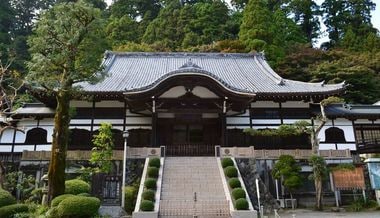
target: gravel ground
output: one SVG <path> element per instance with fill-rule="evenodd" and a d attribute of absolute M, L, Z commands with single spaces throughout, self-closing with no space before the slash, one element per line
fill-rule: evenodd
<path fill-rule="evenodd" d="M 320 212 L 309 210 L 299 209 L 297 209 L 293 211 L 292 210 L 280 211 L 279 214 L 281 218 L 338 218 L 342 217 L 347 218 L 380 218 L 380 211 L 359 212 Z"/>

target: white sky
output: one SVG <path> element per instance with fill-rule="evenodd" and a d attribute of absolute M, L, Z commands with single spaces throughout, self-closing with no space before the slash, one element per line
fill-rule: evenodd
<path fill-rule="evenodd" d="M 376 8 L 373 12 L 372 10 L 372 22 L 373 26 L 379 30 L 380 30 L 380 0 L 373 0 L 374 3 L 376 3 Z M 322 43 L 329 40 L 328 39 L 327 34 L 323 34 L 324 36 L 319 39 L 317 45 L 318 46 Z M 109 6 L 112 2 L 112 0 L 105 0 Z M 316 0 L 317 3 L 320 4 L 325 0 Z M 325 27 L 322 23 L 322 30 L 325 30 Z M 229 3 L 231 1 L 229 0 L 225 0 Z"/>

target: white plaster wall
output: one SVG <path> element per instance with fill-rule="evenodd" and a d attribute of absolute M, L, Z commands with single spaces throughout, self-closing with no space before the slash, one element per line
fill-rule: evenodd
<path fill-rule="evenodd" d="M 27 134 L 20 131 L 17 131 L 16 134 L 15 143 L 24 143 L 25 141 L 26 135 Z"/>
<path fill-rule="evenodd" d="M 345 144 L 338 144 L 340 143 L 337 144 L 338 150 L 341 150 L 350 149 L 351 151 L 355 151 L 356 150 L 356 146 L 355 143 Z"/>
<path fill-rule="evenodd" d="M 281 124 L 281 120 L 279 119 L 252 119 L 252 123 L 253 125 L 258 124 L 275 124 L 279 125 Z"/>
<path fill-rule="evenodd" d="M 70 121 L 70 125 L 82 124 L 86 124 L 91 125 L 91 119 L 73 119 Z"/>
<path fill-rule="evenodd" d="M 306 103 L 302 101 L 286 101 L 281 104 L 283 108 L 309 108 L 309 102 L 306 102 Z"/>
<path fill-rule="evenodd" d="M 248 124 L 249 126 L 250 122 L 250 118 L 248 117 L 227 117 L 226 120 L 226 124 L 229 125 L 244 124 Z"/>
<path fill-rule="evenodd" d="M 213 92 L 206 88 L 201 86 L 195 86 L 193 90 L 192 91 L 193 94 L 199 97 L 204 98 L 219 98 L 219 96 L 218 96 Z"/>
<path fill-rule="evenodd" d="M 328 144 L 324 143 L 320 143 L 319 148 L 319 150 L 331 150 L 329 149 L 335 150 L 336 148 L 335 149 L 335 144 L 331 143 Z"/>
<path fill-rule="evenodd" d="M 9 145 L 1 145 L 0 148 L 0 152 L 11 152 L 12 146 L 11 145 L 7 146 Z"/>
<path fill-rule="evenodd" d="M 91 130 L 91 126 L 71 126 L 69 127 L 70 131 L 72 129 L 84 129 L 90 131 Z"/>
<path fill-rule="evenodd" d="M 34 145 L 24 145 L 20 146 L 22 145 L 18 145 L 14 147 L 14 152 L 21 152 L 25 150 L 32 151 L 34 150 Z"/>
<path fill-rule="evenodd" d="M 296 122 L 301 121 L 305 121 L 311 123 L 311 120 L 309 119 L 283 119 L 283 124 L 294 124 Z"/>
<path fill-rule="evenodd" d="M 37 151 L 50 151 L 51 149 L 51 145 L 37 145 L 36 150 Z"/>
<path fill-rule="evenodd" d="M 139 128 L 144 129 L 153 129 L 149 126 L 139 126 L 135 125 L 137 126 L 126 126 L 127 131 L 128 130 L 133 129 L 141 129 Z"/>
<path fill-rule="evenodd" d="M 186 90 L 184 86 L 176 86 L 171 88 L 165 92 L 160 96 L 158 97 L 161 98 L 178 98 L 178 97 L 183 95 L 186 94 Z"/>
<path fill-rule="evenodd" d="M 152 122 L 152 121 L 151 117 L 127 117 L 126 120 L 126 124 L 151 124 Z"/>
<path fill-rule="evenodd" d="M 92 102 L 87 101 L 83 101 L 73 100 L 71 101 L 70 102 L 70 107 L 92 107 Z"/>
<path fill-rule="evenodd" d="M 122 119 L 94 119 L 94 124 L 109 123 L 113 125 L 116 124 L 123 124 L 124 122 L 124 120 Z M 90 124 L 91 126 L 91 121 Z"/>
<path fill-rule="evenodd" d="M 259 102 L 255 102 L 251 103 L 251 107 L 254 108 L 279 108 L 279 103 L 278 103 L 271 101 L 257 101 Z"/>
<path fill-rule="evenodd" d="M 4 130 L 1 136 L 0 141 L 2 143 L 12 143 L 13 139 L 14 130 L 12 129 L 7 129 L 5 130 Z"/>
<path fill-rule="evenodd" d="M 95 104 L 95 108 L 97 107 L 101 107 L 110 108 L 108 107 L 115 108 L 123 108 L 124 106 L 124 102 L 116 101 L 99 101 L 101 102 L 96 102 Z M 91 106 L 92 108 L 92 105 Z"/>

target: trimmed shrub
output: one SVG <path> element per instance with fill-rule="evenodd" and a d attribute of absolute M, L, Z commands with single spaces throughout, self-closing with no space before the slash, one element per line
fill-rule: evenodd
<path fill-rule="evenodd" d="M 132 213 L 134 210 L 136 203 L 137 198 L 138 190 L 135 186 L 126 186 L 125 189 L 125 210 L 127 213 L 128 214 L 132 214 Z"/>
<path fill-rule="evenodd" d="M 51 207 L 46 213 L 46 217 L 49 218 L 57 218 L 58 216 L 57 207 Z"/>
<path fill-rule="evenodd" d="M 153 178 L 148 178 L 144 183 L 144 184 L 147 189 L 151 189 L 155 190 L 157 186 L 157 180 Z"/>
<path fill-rule="evenodd" d="M 223 168 L 225 168 L 229 166 L 234 166 L 234 163 L 232 159 L 230 158 L 223 158 L 221 162 Z"/>
<path fill-rule="evenodd" d="M 230 178 L 237 177 L 238 175 L 237 169 L 233 166 L 229 166 L 225 168 L 224 171 L 225 175 Z"/>
<path fill-rule="evenodd" d="M 77 196 L 73 196 L 65 199 L 57 206 L 57 215 L 60 217 L 92 217 L 96 215 L 100 206 L 100 201 L 98 198 L 92 197 Z"/>
<path fill-rule="evenodd" d="M 69 180 L 65 181 L 65 194 L 71 194 L 76 195 L 82 193 L 89 193 L 90 191 L 90 185 L 86 182 L 82 180 L 76 179 L 72 179 L 74 180 Z"/>
<path fill-rule="evenodd" d="M 81 193 L 76 196 L 92 197 L 91 194 L 87 193 Z"/>
<path fill-rule="evenodd" d="M 4 206 L 5 206 L 9 205 L 14 204 L 16 203 L 16 199 L 7 191 L 0 188 L 0 208 Z"/>
<path fill-rule="evenodd" d="M 156 167 L 148 167 L 147 172 L 148 177 L 151 178 L 157 178 L 159 173 L 159 169 Z"/>
<path fill-rule="evenodd" d="M 51 207 L 55 207 L 59 205 L 60 202 L 69 197 L 72 197 L 76 195 L 70 194 L 62 194 L 64 195 L 60 195 L 54 198 L 51 202 Z"/>
<path fill-rule="evenodd" d="M 149 161 L 149 162 L 148 166 L 153 167 L 160 168 L 160 158 L 151 158 Z"/>
<path fill-rule="evenodd" d="M 153 211 L 154 209 L 154 203 L 152 201 L 146 200 L 142 200 L 140 206 L 140 210 L 143 211 Z"/>
<path fill-rule="evenodd" d="M 238 200 L 236 199 L 245 198 L 246 196 L 246 195 L 245 191 L 241 188 L 236 188 L 232 190 L 232 193 L 233 199 Z"/>
<path fill-rule="evenodd" d="M 29 209 L 27 204 L 14 204 L 10 205 L 4 206 L 0 208 L 0 217 L 3 218 L 13 218 L 13 214 L 14 215 L 18 213 L 28 212 Z"/>
<path fill-rule="evenodd" d="M 142 193 L 142 199 L 144 200 L 148 200 L 154 202 L 155 200 L 155 191 L 153 190 L 148 189 L 146 190 Z"/>
<path fill-rule="evenodd" d="M 235 202 L 235 206 L 237 210 L 247 210 L 249 209 L 249 205 L 247 200 L 244 198 L 239 198 L 241 199 L 237 199 Z"/>
<path fill-rule="evenodd" d="M 228 183 L 230 187 L 231 189 L 232 187 L 232 189 L 241 187 L 241 184 L 238 178 L 230 178 L 228 181 Z"/>

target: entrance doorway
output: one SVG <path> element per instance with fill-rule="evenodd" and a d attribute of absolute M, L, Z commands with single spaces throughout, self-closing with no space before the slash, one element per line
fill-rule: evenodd
<path fill-rule="evenodd" d="M 220 132 L 220 123 L 218 118 L 203 118 L 199 116 L 190 115 L 192 116 L 177 116 L 174 118 L 159 118 L 157 121 L 157 137 L 159 145 L 166 146 L 166 155 L 171 156 L 214 156 L 214 146 L 220 144 L 221 135 Z"/>

